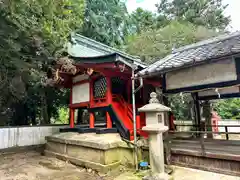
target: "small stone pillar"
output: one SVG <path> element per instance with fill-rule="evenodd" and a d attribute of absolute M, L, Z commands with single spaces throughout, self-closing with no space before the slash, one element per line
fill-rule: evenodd
<path fill-rule="evenodd" d="M 167 131 L 168 131 L 168 127 L 164 124 L 165 117 L 167 112 L 171 111 L 171 109 L 159 103 L 158 99 L 157 98 L 157 94 L 153 91 L 150 95 L 151 98 L 148 104 L 138 109 L 139 112 L 145 112 L 146 114 L 146 125 L 141 129 L 149 133 L 149 152 L 150 160 L 151 172 L 151 176 L 147 177 L 144 177 L 144 179 L 165 180 L 170 178 L 166 173 L 165 175 L 164 166 L 164 154 L 163 137 L 163 133 Z"/>

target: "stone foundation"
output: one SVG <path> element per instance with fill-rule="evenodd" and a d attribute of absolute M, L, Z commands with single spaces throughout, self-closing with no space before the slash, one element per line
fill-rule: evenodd
<path fill-rule="evenodd" d="M 99 135 L 94 133 L 82 134 L 76 133 L 72 133 L 62 133 L 47 137 L 46 138 L 47 142 L 46 144 L 45 155 L 55 156 L 56 157 L 63 160 L 69 161 L 74 164 L 88 168 L 90 168 L 100 172 L 107 172 L 118 167 L 121 164 L 125 166 L 132 167 L 134 166 L 134 149 L 132 145 L 125 142 L 121 140 L 120 134 L 103 134 Z"/>

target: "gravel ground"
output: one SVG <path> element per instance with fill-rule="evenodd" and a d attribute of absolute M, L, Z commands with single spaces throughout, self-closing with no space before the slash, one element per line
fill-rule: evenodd
<path fill-rule="evenodd" d="M 21 153 L 4 155 L 0 155 L 0 180 L 138 180 L 143 179 L 132 172 L 112 172 L 108 175 L 100 174 L 90 169 L 80 168 L 73 165 L 67 162 L 62 161 L 54 158 L 43 156 L 36 152 L 27 152 L 25 153 Z M 178 167 L 173 166 L 174 172 L 173 174 L 174 180 L 240 180 L 240 177 L 231 176 L 203 171 L 193 169 Z M 124 169 L 121 170 L 124 171 Z"/>
<path fill-rule="evenodd" d="M 72 180 L 110 180 L 114 178 L 108 177 L 104 177 L 89 169 L 87 170 L 84 168 L 79 168 L 67 162 L 62 161 L 57 159 L 43 156 L 39 155 L 39 153 L 35 152 L 29 152 L 25 153 L 21 153 L 4 155 L 0 155 L 0 180 L 67 180 L 65 179 Z"/>

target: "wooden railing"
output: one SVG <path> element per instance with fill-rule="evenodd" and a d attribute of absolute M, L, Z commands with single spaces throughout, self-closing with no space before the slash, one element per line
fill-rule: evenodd
<path fill-rule="evenodd" d="M 133 118 L 133 113 L 132 108 L 125 100 L 121 95 L 113 95 L 113 102 L 115 100 L 119 102 L 124 110 L 127 114 L 126 114 L 129 118 L 130 119 L 132 120 Z"/>
<path fill-rule="evenodd" d="M 232 141 L 234 140 L 229 140 L 229 135 L 240 135 L 240 132 L 228 132 L 228 128 L 231 127 L 240 127 L 240 125 L 219 125 L 216 127 L 223 127 L 225 128 L 225 132 L 219 132 L 211 131 L 199 130 L 193 131 L 195 130 L 185 131 L 169 131 L 165 134 L 164 139 L 166 154 L 167 157 L 170 157 L 172 149 L 172 146 L 176 143 L 184 145 L 179 149 L 191 150 L 191 148 L 187 146 L 191 144 L 195 144 L 194 152 L 195 151 L 197 150 L 197 146 L 198 144 L 200 148 L 199 153 L 203 156 L 205 156 L 207 151 L 212 151 L 211 147 L 212 148 L 217 145 L 217 146 L 222 147 L 222 151 L 225 149 L 226 152 L 231 151 L 231 153 L 235 154 L 239 154 L 239 150 L 237 150 L 240 144 L 240 139 L 238 140 Z M 208 134 L 225 134 L 226 136 L 226 140 L 222 139 L 219 139 L 207 138 L 203 136 Z M 175 125 L 178 126 L 189 126 L 194 127 L 200 129 L 199 125 Z M 206 125 L 203 127 L 213 127 L 213 125 Z M 180 136 L 180 134 L 191 135 L 189 136 L 183 136 L 185 137 Z M 236 160 L 240 161 L 239 155 Z M 167 161 L 169 161 L 169 158 L 167 158 Z M 228 158 L 230 157 L 225 157 Z"/>
<path fill-rule="evenodd" d="M 228 128 L 233 127 L 239 127 L 240 129 L 240 125 L 201 125 L 203 126 L 199 125 L 192 125 L 188 124 L 184 125 L 176 125 L 175 123 L 175 127 L 179 126 L 188 127 L 195 127 L 193 128 L 198 129 L 200 130 L 192 131 L 168 131 L 171 133 L 186 133 L 197 134 L 195 135 L 204 133 L 207 134 L 225 134 L 226 136 L 226 140 L 229 140 L 229 134 L 239 134 L 240 136 L 240 131 L 238 132 L 230 132 L 229 133 Z M 225 132 L 221 132 L 209 131 L 203 131 L 203 128 L 207 128 L 209 127 L 213 127 L 211 128 L 215 127 L 220 128 L 218 127 L 223 127 L 225 128 Z"/>

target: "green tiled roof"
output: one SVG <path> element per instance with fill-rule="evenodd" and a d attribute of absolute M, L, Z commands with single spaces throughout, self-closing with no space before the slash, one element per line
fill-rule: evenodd
<path fill-rule="evenodd" d="M 90 59 L 94 59 L 94 57 L 98 58 L 99 57 L 110 56 L 108 55 L 116 54 L 123 59 L 130 63 L 135 64 L 142 67 L 143 68 L 147 67 L 145 63 L 141 62 L 141 61 L 138 57 L 132 56 L 126 53 L 119 50 L 106 45 L 86 37 L 79 34 L 72 34 L 71 39 L 72 42 L 70 43 L 69 41 L 68 46 L 68 51 L 69 55 L 76 58 L 77 60 L 78 58 L 85 59 L 83 58 Z"/>

